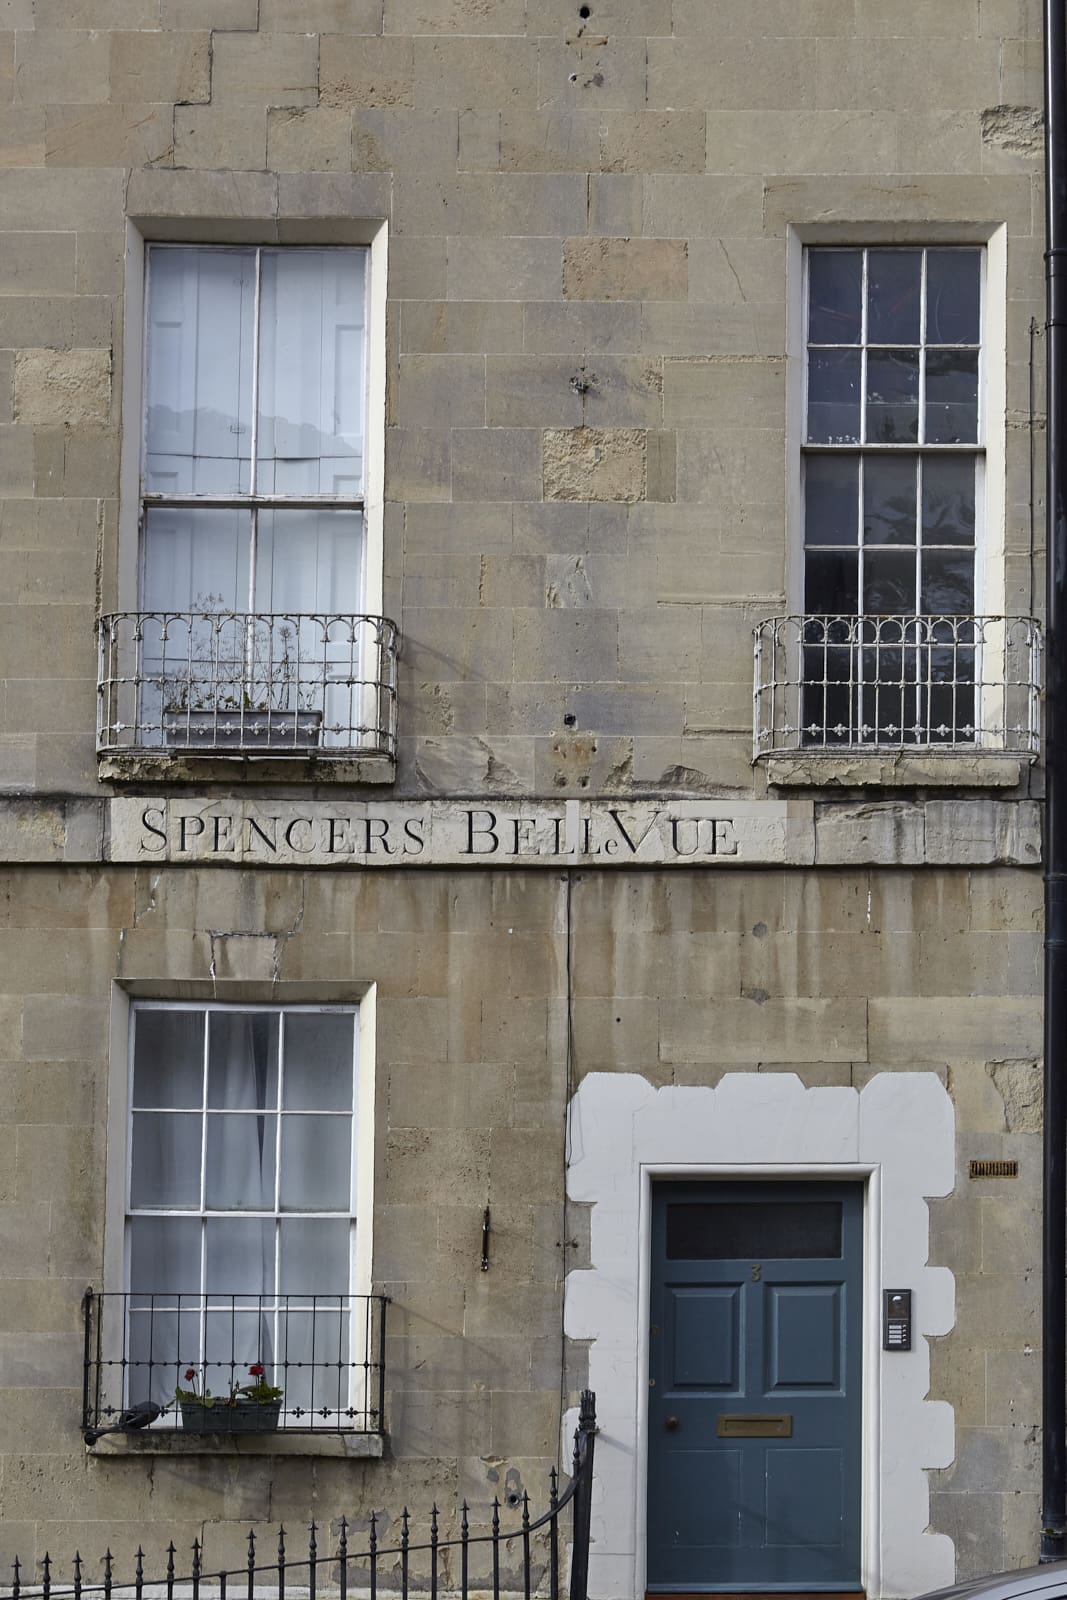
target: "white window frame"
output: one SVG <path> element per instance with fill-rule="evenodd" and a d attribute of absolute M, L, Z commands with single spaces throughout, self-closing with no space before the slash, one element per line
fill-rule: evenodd
<path fill-rule="evenodd" d="M 201 991 L 200 984 L 152 982 L 126 985 L 117 981 L 112 984 L 111 1004 L 107 1133 L 107 1164 L 103 1275 L 105 1292 L 130 1292 L 128 1241 L 129 1187 L 132 1154 L 131 1123 L 133 1067 L 132 1009 L 140 1002 L 176 1010 L 347 1012 L 354 1015 L 355 1051 L 352 1156 L 355 1168 L 352 1198 L 353 1239 L 349 1256 L 349 1292 L 356 1297 L 372 1294 L 375 1091 L 376 986 L 368 986 L 362 994 L 317 1003 L 305 997 L 244 998 L 239 989 L 222 1000 Z M 100 1332 L 101 1350 L 114 1352 L 124 1347 L 124 1330 L 116 1317 L 106 1312 Z M 357 1342 L 367 1330 L 366 1319 L 354 1317 L 351 1355 L 356 1383 L 363 1354 Z M 364 1399 L 353 1389 L 353 1404 L 360 1410 Z M 184 1216 L 203 1214 L 183 1211 Z"/>
<path fill-rule="evenodd" d="M 367 251 L 366 397 L 365 401 L 364 486 L 362 505 L 348 499 L 343 504 L 363 511 L 364 533 L 360 611 L 373 616 L 383 612 L 384 550 L 385 385 L 386 367 L 385 321 L 388 239 L 385 222 L 352 223 L 340 242 L 331 224 L 329 238 L 315 239 L 312 224 L 304 222 L 300 239 L 272 237 L 266 229 L 251 237 L 248 223 L 202 225 L 159 218 L 151 224 L 127 223 L 124 302 L 125 307 L 122 373 L 123 423 L 120 475 L 120 518 L 117 571 L 113 595 L 101 609 L 135 611 L 140 607 L 141 547 L 141 478 L 144 422 L 148 246 L 167 243 L 192 248 L 219 248 L 325 249 L 365 247 Z"/>

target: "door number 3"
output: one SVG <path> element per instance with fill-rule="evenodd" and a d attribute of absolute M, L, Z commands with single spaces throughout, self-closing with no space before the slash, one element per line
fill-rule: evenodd
<path fill-rule="evenodd" d="M 755 1263 L 751 1265 L 750 1272 L 752 1282 L 757 1282 L 761 1280 L 762 1269 L 761 1264 Z"/>

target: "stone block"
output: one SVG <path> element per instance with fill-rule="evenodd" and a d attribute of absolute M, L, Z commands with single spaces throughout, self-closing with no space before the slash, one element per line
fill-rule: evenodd
<path fill-rule="evenodd" d="M 446 681 L 471 677 L 495 680 L 510 677 L 513 646 L 511 613 L 504 610 L 449 610 L 441 608 L 409 611 L 405 623 L 405 658 L 414 671 L 432 672 Z"/>
<path fill-rule="evenodd" d="M 703 176 L 664 174 L 643 188 L 643 230 L 647 235 L 686 240 L 763 236 L 763 181 L 750 176 Z"/>
<path fill-rule="evenodd" d="M 0 294 L 23 293 L 32 290 L 37 293 L 72 293 L 75 286 L 75 234 L 58 232 L 22 233 L 13 230 L 4 234 L 4 248 L 0 263 Z"/>
<path fill-rule="evenodd" d="M 702 620 L 698 608 L 678 605 L 639 606 L 636 593 L 630 607 L 621 611 L 619 617 L 619 655 L 620 675 L 626 682 L 693 682 L 701 676 L 702 644 Z"/>
<path fill-rule="evenodd" d="M 645 110 L 637 112 L 609 111 L 600 118 L 600 157 L 602 169 L 610 173 L 700 173 L 706 170 L 707 151 L 704 113 L 700 111 Z"/>
<path fill-rule="evenodd" d="M 974 40 L 964 50 L 955 36 L 922 34 L 910 30 L 900 37 L 880 36 L 875 49 L 870 39 L 858 35 L 818 40 L 817 106 L 832 109 L 846 109 L 904 111 L 911 108 L 967 109 L 995 105 L 1001 101 L 998 46 L 993 40 Z"/>
<path fill-rule="evenodd" d="M 271 106 L 314 105 L 318 99 L 319 38 L 314 34 L 214 31 L 212 38 L 211 98 L 222 104 L 250 103 Z M 327 42 L 323 37 L 323 60 L 327 59 Z"/>
<path fill-rule="evenodd" d="M 913 998 L 891 1000 L 872 999 L 870 1007 L 871 1057 L 889 1064 L 912 1065 L 929 1060 L 978 1062 L 1036 1054 L 1040 1048 L 1040 1007 L 1037 1000 L 984 997 L 980 1000 L 953 997 Z"/>
<path fill-rule="evenodd" d="M 781 429 L 784 425 L 785 393 L 785 365 L 782 359 L 743 358 L 682 361 L 664 361 L 664 420 L 668 425 L 713 427 Z"/>
<path fill-rule="evenodd" d="M 541 499 L 541 436 L 531 428 L 454 428 L 452 435 L 452 500 L 524 501 Z"/>
<path fill-rule="evenodd" d="M 414 60 L 413 45 L 411 39 L 350 37 L 346 34 L 322 35 L 321 43 L 320 94 L 323 106 L 339 108 L 414 106 Z"/>
<path fill-rule="evenodd" d="M 393 0 L 385 14 L 384 24 L 387 32 L 414 35 L 454 34 L 465 35 L 524 35 L 526 31 L 525 0 Z"/>
<path fill-rule="evenodd" d="M 282 32 L 360 35 L 372 35 L 382 32 L 382 6 L 379 0 L 260 0 L 258 26 L 263 32 Z"/>
<path fill-rule="evenodd" d="M 48 109 L 45 160 L 49 166 L 138 166 L 170 161 L 173 149 L 173 111 L 171 106 L 122 103 L 111 103 L 100 107 L 61 107 Z"/>
<path fill-rule="evenodd" d="M 260 106 L 239 104 L 234 106 L 175 106 L 174 111 L 174 161 L 177 166 L 194 168 L 259 170 L 266 167 L 267 112 Z M 285 116 L 287 111 L 278 111 L 276 115 Z"/>
<path fill-rule="evenodd" d="M 543 472 L 544 498 L 548 500 L 633 502 L 644 498 L 646 483 L 646 439 L 643 429 L 607 429 L 583 427 L 572 429 L 546 429 L 543 441 Z"/>
<path fill-rule="evenodd" d="M 731 174 L 867 172 L 876 173 L 899 170 L 897 157 L 898 119 L 889 113 L 858 109 L 796 112 L 709 111 L 707 127 L 707 172 Z"/>
<path fill-rule="evenodd" d="M 217 0 L 161 0 L 161 18 L 163 27 L 169 29 L 216 28 L 220 20 Z M 225 17 L 226 31 L 255 31 L 258 26 L 260 0 L 227 0 Z"/>
<path fill-rule="evenodd" d="M 352 109 L 353 127 L 352 166 L 355 171 L 384 171 L 407 167 L 425 171 L 436 170 L 446 174 L 455 174 L 458 164 L 457 131 L 458 114 L 455 109 L 414 109 L 398 106 L 358 106 Z M 437 298 L 437 291 L 432 291 L 431 296 Z"/>
<path fill-rule="evenodd" d="M 708 39 L 695 36 L 648 40 L 648 103 L 650 107 L 778 111 L 810 109 L 816 107 L 820 41 L 812 37 L 771 36 L 762 25 L 759 32 L 713 33 Z"/>
<path fill-rule="evenodd" d="M 422 300 L 404 305 L 401 313 L 400 350 L 448 353 L 492 353 L 496 351 L 516 351 L 522 349 L 523 307 L 517 303 L 469 302 L 444 302 L 437 300 Z M 408 242 L 407 238 L 392 245 L 392 256 L 406 248 Z"/>
<path fill-rule="evenodd" d="M 848 221 L 854 230 L 866 222 L 876 222 L 883 228 L 895 222 L 927 223 L 932 214 L 947 222 L 968 220 L 978 215 L 994 215 L 1006 222 L 1012 234 L 1030 235 L 1032 222 L 1029 185 L 1016 178 L 973 174 L 924 176 L 921 183 L 906 175 L 857 177 L 846 174 L 834 177 L 769 178 L 764 185 L 764 216 L 767 229 L 784 233 L 786 225 L 809 220 L 815 216 L 828 222 Z"/>
<path fill-rule="evenodd" d="M 451 435 L 445 429 L 416 429 L 388 428 L 386 435 L 386 483 L 388 499 L 398 501 L 419 501 L 447 500 L 451 498 Z"/>
<path fill-rule="evenodd" d="M 867 1052 L 866 1005 L 860 999 L 761 999 L 757 997 L 710 1002 L 666 1001 L 661 1004 L 660 1059 L 665 1062 L 683 1062 L 757 1065 L 801 1061 L 812 1063 L 865 1060 Z"/>
<path fill-rule="evenodd" d="M 481 36 L 473 49 L 467 38 L 415 36 L 413 47 L 415 104 L 427 106 L 455 106 L 464 110 L 483 106 L 497 111 L 524 105 L 533 110 L 536 100 L 537 72 L 537 45 L 526 37 Z"/>
<path fill-rule="evenodd" d="M 622 36 L 606 37 L 600 32 L 587 32 L 562 39 L 544 38 L 540 40 L 537 70 L 537 104 L 542 107 L 585 109 L 602 112 L 612 109 L 642 111 L 646 102 L 646 48 L 643 40 Z"/>
<path fill-rule="evenodd" d="M 580 174 L 506 173 L 461 173 L 452 181 L 431 172 L 403 171 L 395 179 L 394 223 L 398 232 L 436 233 L 455 235 L 556 238 L 576 234 L 584 227 L 587 209 L 585 176 Z"/>
<path fill-rule="evenodd" d="M 641 350 L 641 307 L 635 303 L 574 303 L 530 302 L 524 310 L 525 348 L 536 353 L 566 353 L 581 357 L 601 350 L 616 353 L 635 353 Z"/>
<path fill-rule="evenodd" d="M 495 170 L 499 168 L 501 147 L 500 134 L 501 115 L 499 111 L 488 109 L 457 110 L 458 139 L 457 170 Z"/>
<path fill-rule="evenodd" d="M 563 255 L 563 280 L 565 297 L 572 300 L 610 301 L 615 300 L 685 300 L 688 290 L 687 244 L 682 239 L 565 239 Z"/>
<path fill-rule="evenodd" d="M 617 671 L 618 621 L 615 613 L 585 609 L 578 611 L 517 611 L 515 615 L 514 674 L 517 679 L 582 682 L 614 676 Z"/>
<path fill-rule="evenodd" d="M 986 168 L 988 152 L 982 145 L 980 117 L 976 111 L 913 110 L 897 118 L 897 142 L 899 170 L 920 174 L 971 173 Z"/>
<path fill-rule="evenodd" d="M 46 114 L 44 106 L 4 106 L 0 111 L 0 168 L 26 168 L 43 164 L 45 158 Z"/>
<path fill-rule="evenodd" d="M 163 217 L 170 219 L 201 218 L 223 219 L 234 228 L 275 220 L 278 209 L 278 180 L 273 174 L 249 172 L 176 171 L 152 170 L 132 172 L 129 177 L 127 203 L 130 217 L 147 219 Z"/>
<path fill-rule="evenodd" d="M 473 355 L 412 354 L 400 356 L 392 420 L 402 427 L 430 427 L 445 417 L 453 428 L 475 428 L 486 422 L 486 386 L 484 357 Z"/>
<path fill-rule="evenodd" d="M 14 96 L 16 103 L 50 105 L 66 103 L 83 105 L 107 101 L 109 97 L 109 34 L 83 30 L 38 28 L 19 33 L 15 69 Z"/>
<path fill-rule="evenodd" d="M 469 300 L 497 302 L 558 299 L 562 291 L 562 249 L 559 239 L 462 238 L 447 239 L 447 292 L 449 300 Z"/>
<path fill-rule="evenodd" d="M 549 109 L 538 110 L 504 111 L 500 116 L 496 159 L 493 164 L 505 171 L 591 172 L 600 165 L 600 119 L 593 112 Z"/>
<path fill-rule="evenodd" d="M 293 172 L 351 170 L 352 120 L 349 110 L 326 107 L 300 107 L 271 108 L 267 113 L 267 165 L 271 170 Z"/>
<path fill-rule="evenodd" d="M 594 17 L 576 22 L 573 0 L 539 0 L 536 21 L 538 30 L 546 34 L 574 34 L 578 40 L 588 34 L 599 36 L 636 35 L 642 37 L 654 35 L 670 35 L 672 31 L 671 0 L 598 0 Z"/>
<path fill-rule="evenodd" d="M 33 432 L 28 426 L 0 425 L 0 494 L 7 496 L 30 496 L 34 491 Z"/>
<path fill-rule="evenodd" d="M 593 236 L 626 237 L 638 235 L 642 232 L 642 196 L 643 180 L 635 174 L 609 173 L 593 173 L 589 177 L 588 232 Z"/>
<path fill-rule="evenodd" d="M 15 420 L 27 423 L 63 423 L 73 426 L 83 422 L 105 422 L 109 414 L 111 395 L 111 355 L 109 349 L 51 349 L 32 348 L 18 350 L 15 357 L 14 392 Z"/>
<path fill-rule="evenodd" d="M 13 170 L 4 173 L 0 182 L 0 220 L 14 221 L 19 231 L 66 231 L 121 224 L 123 210 L 124 174 L 108 170 L 96 172 Z"/>
<path fill-rule="evenodd" d="M 489 426 L 543 427 L 556 423 L 580 424 L 583 402 L 574 387 L 576 365 L 565 357 L 552 356 L 500 355 L 489 357 L 485 364 L 485 417 Z"/>
<path fill-rule="evenodd" d="M 76 286 L 79 293 L 91 295 L 119 295 L 122 291 L 125 241 L 122 231 L 102 232 L 83 230 L 77 234 L 76 259 Z"/>
<path fill-rule="evenodd" d="M 110 97 L 113 101 L 134 104 L 166 102 L 207 102 L 212 96 L 211 36 L 207 31 L 193 32 L 117 31 L 110 34 Z"/>

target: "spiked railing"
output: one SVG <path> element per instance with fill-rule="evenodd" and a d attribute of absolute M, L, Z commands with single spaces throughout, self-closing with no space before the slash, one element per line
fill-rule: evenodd
<path fill-rule="evenodd" d="M 194 1538 L 189 1568 L 179 1569 L 174 1541 L 167 1544 L 163 1573 L 147 1571 L 144 1551 L 139 1544 L 128 1576 L 119 1574 L 110 1547 L 103 1556 L 101 1580 L 85 1582 L 83 1557 L 76 1551 L 71 1564 L 71 1581 L 56 1583 L 51 1555 L 46 1552 L 28 1581 L 16 1556 L 10 1582 L 0 1590 L 0 1600 L 285 1600 L 299 1595 L 305 1600 L 348 1600 L 357 1593 L 368 1600 L 409 1600 L 414 1593 L 435 1600 L 504 1600 L 562 1600 L 560 1522 L 565 1508 L 571 1507 L 570 1569 L 566 1600 L 587 1600 L 591 1501 L 596 1427 L 594 1394 L 582 1391 L 570 1482 L 560 1494 L 555 1468 L 549 1473 L 548 1510 L 533 1518 L 527 1491 L 522 1494 L 519 1526 L 502 1527 L 499 1497 L 494 1498 L 487 1532 L 473 1529 L 467 1500 L 459 1506 L 459 1536 L 441 1538 L 438 1506 L 432 1506 L 426 1537 L 414 1537 L 408 1508 L 401 1512 L 399 1541 L 381 1541 L 376 1512 L 369 1515 L 365 1537 L 351 1541 L 347 1516 L 332 1524 L 337 1536 L 325 1553 L 319 1547 L 320 1524 L 309 1523 L 306 1559 L 292 1561 L 283 1526 L 272 1535 L 273 1551 L 265 1559 L 260 1550 L 265 1535 L 248 1530 L 245 1560 L 241 1566 L 218 1567 L 209 1560 L 206 1543 Z M 459 1550 L 459 1582 L 449 1581 L 455 1566 L 448 1552 Z"/>

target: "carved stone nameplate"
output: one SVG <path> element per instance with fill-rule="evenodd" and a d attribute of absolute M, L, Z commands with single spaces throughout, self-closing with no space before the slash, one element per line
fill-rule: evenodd
<path fill-rule="evenodd" d="M 714 866 L 809 863 L 814 855 L 812 807 L 801 802 L 751 801 L 626 802 L 586 801 L 371 802 L 200 800 L 193 798 L 121 799 L 110 802 L 110 830 L 104 853 L 110 861 L 371 868 L 407 866 Z"/>

